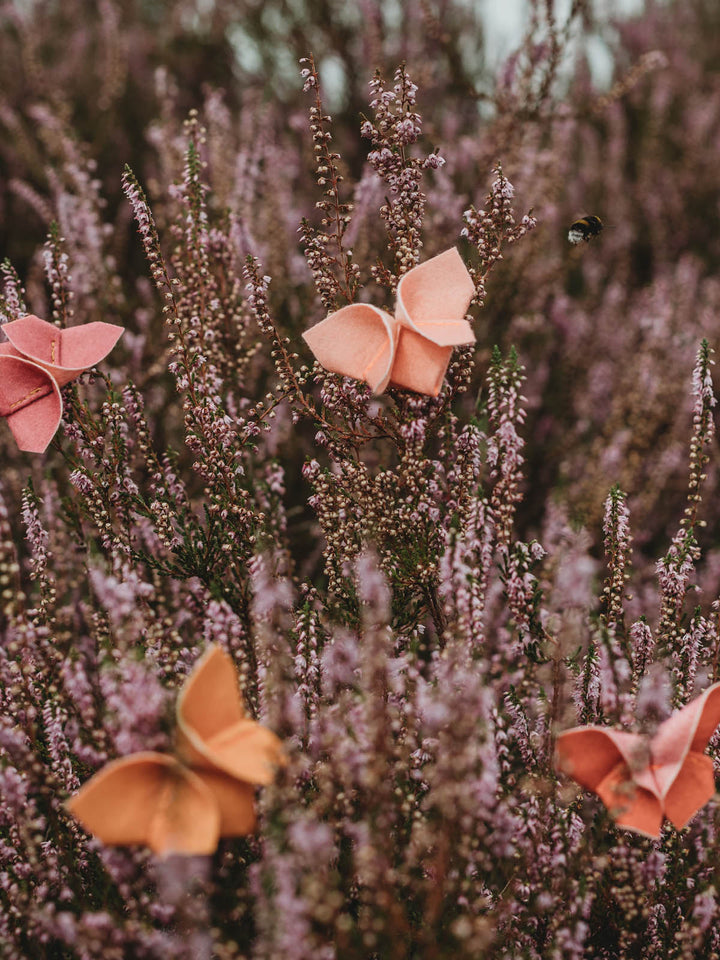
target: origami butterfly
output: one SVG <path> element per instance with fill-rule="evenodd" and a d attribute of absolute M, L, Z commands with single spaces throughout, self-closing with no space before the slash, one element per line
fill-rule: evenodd
<path fill-rule="evenodd" d="M 651 837 L 658 837 L 664 816 L 681 829 L 715 793 L 712 759 L 703 752 L 720 721 L 720 683 L 712 686 L 661 724 L 652 738 L 598 726 L 579 727 L 560 734 L 557 741 L 557 766 L 581 785 L 597 794 L 620 826 Z"/>
<path fill-rule="evenodd" d="M 245 716 L 232 660 L 219 646 L 211 646 L 198 662 L 180 690 L 176 710 L 177 720 L 176 757 L 150 751 L 136 753 L 107 764 L 68 801 L 67 808 L 87 830 L 108 845 L 146 844 L 157 854 L 210 854 L 216 849 L 219 837 L 248 835 L 255 827 L 254 785 L 271 783 L 275 768 L 283 763 L 280 741 L 271 731 Z"/>
<path fill-rule="evenodd" d="M 433 396 L 438 396 L 454 346 L 475 342 L 475 336 L 464 315 L 475 292 L 473 282 L 457 250 L 452 248 L 411 270 L 400 279 L 394 316 L 369 304 L 355 303 L 342 308 L 308 330 L 303 336 L 317 359 L 329 371 L 367 381 L 374 393 L 382 393 L 390 383 L 402 388 Z"/>
<path fill-rule="evenodd" d="M 96 321 L 80 326 L 61 329 L 33 315 L 29 315 L 1 326 L 9 341 L 0 344 L 0 417 L 5 417 L 21 451 L 43 453 L 59 426 L 63 408 L 60 388 L 103 359 L 115 345 L 124 329 L 117 325 Z"/>

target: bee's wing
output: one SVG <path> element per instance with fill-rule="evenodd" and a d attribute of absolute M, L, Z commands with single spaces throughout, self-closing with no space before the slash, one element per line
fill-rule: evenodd
<path fill-rule="evenodd" d="M 10 354 L 7 350 L 8 344 L 2 344 L 0 348 L 0 416 L 4 416 L 19 448 L 24 451 L 38 453 L 44 452 L 57 430 L 61 420 L 63 405 L 58 384 L 50 374 L 40 366 L 21 357 Z"/>
<path fill-rule="evenodd" d="M 580 784 L 598 795 L 616 821 L 618 825 L 649 836 L 658 836 L 662 821 L 662 806 L 654 779 L 644 757 L 650 758 L 642 736 L 597 726 L 584 726 L 561 733 L 557 740 L 556 765 Z"/>
<path fill-rule="evenodd" d="M 720 722 L 720 684 L 714 684 L 703 693 L 662 723 L 652 741 L 651 750 L 655 776 L 658 782 L 665 806 L 666 814 L 676 827 L 681 828 L 714 795 L 715 787 L 712 760 L 703 753 L 708 742 Z"/>
<path fill-rule="evenodd" d="M 272 780 L 275 767 L 282 763 L 281 742 L 272 732 L 246 716 L 238 687 L 236 671 L 230 656 L 219 646 L 213 644 L 198 662 L 183 686 L 177 699 L 178 747 L 184 759 L 199 770 L 216 768 L 249 783 L 266 784 Z"/>
<path fill-rule="evenodd" d="M 216 849 L 220 827 L 220 813 L 218 804 L 207 784 L 171 757 L 156 752 L 141 752 L 109 763 L 86 783 L 67 803 L 67 808 L 86 830 L 108 845 L 147 845 L 156 853 L 210 854 Z"/>
<path fill-rule="evenodd" d="M 388 383 L 397 340 L 397 325 L 393 317 L 376 307 L 366 304 L 351 304 L 333 313 L 305 332 L 303 336 L 318 361 L 329 371 L 367 382 L 375 394 L 383 392 Z"/>
<path fill-rule="evenodd" d="M 124 331 L 123 326 L 97 321 L 69 328 L 61 329 L 33 315 L 29 315 L 4 325 L 3 329 L 13 347 L 22 354 L 48 370 L 55 378 L 60 386 L 64 386 L 82 372 L 100 362 L 113 348 Z"/>

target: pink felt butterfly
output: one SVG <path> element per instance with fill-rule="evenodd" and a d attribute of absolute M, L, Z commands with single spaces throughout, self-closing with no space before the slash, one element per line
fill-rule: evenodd
<path fill-rule="evenodd" d="M 679 830 L 711 799 L 715 791 L 712 759 L 703 752 L 720 721 L 720 682 L 662 722 L 652 738 L 599 726 L 585 726 L 569 730 L 559 735 L 557 742 L 557 766 L 581 785 L 597 794 L 620 826 L 651 837 L 658 837 L 664 816 Z"/>
<path fill-rule="evenodd" d="M 375 393 L 382 393 L 389 384 L 431 396 L 438 396 L 454 346 L 475 342 L 475 336 L 465 315 L 475 291 L 473 282 L 457 250 L 452 248 L 411 270 L 399 280 L 395 316 L 368 304 L 351 304 L 331 314 L 304 334 L 304 338 L 319 361 L 327 370 L 366 381 Z"/>
<path fill-rule="evenodd" d="M 60 388 L 103 359 L 115 345 L 124 329 L 117 325 L 96 321 L 80 326 L 60 329 L 32 314 L 1 326 L 9 341 L 0 344 L 0 417 L 5 417 L 21 451 L 43 453 L 59 426 L 63 408 Z"/>

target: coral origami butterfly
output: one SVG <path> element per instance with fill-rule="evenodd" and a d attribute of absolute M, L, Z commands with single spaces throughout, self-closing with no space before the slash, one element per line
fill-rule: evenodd
<path fill-rule="evenodd" d="M 71 814 L 91 833 L 107 845 L 145 844 L 157 854 L 210 854 L 216 849 L 219 838 L 251 834 L 255 826 L 254 785 L 271 783 L 276 767 L 284 763 L 279 739 L 271 731 L 245 716 L 232 659 L 219 646 L 211 646 L 197 663 L 181 689 L 177 702 L 176 757 L 152 751 L 135 753 L 107 764 L 66 803 Z"/>
<path fill-rule="evenodd" d="M 658 837 L 664 816 L 680 830 L 715 794 L 713 760 L 703 752 L 720 721 L 720 682 L 663 721 L 652 738 L 599 726 L 585 726 L 569 730 L 559 735 L 557 742 L 557 766 L 581 785 L 597 794 L 620 826 L 651 837 Z"/>
<path fill-rule="evenodd" d="M 117 325 L 97 321 L 82 325 L 61 329 L 33 315 L 28 315 L 1 326 L 9 341 L 0 344 L 0 417 L 5 417 L 21 451 L 43 453 L 59 426 L 63 408 L 60 388 L 103 359 L 115 345 L 124 329 Z"/>
<path fill-rule="evenodd" d="M 367 381 L 374 393 L 382 393 L 389 384 L 431 396 L 438 396 L 454 346 L 473 343 L 476 338 L 465 315 L 475 291 L 473 282 L 457 250 L 452 248 L 405 273 L 399 283 L 394 317 L 378 307 L 362 303 L 351 304 L 331 314 L 302 335 L 318 360 L 328 371 Z"/>

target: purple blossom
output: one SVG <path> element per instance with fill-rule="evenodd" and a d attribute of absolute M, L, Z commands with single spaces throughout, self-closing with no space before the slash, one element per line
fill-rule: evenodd
<path fill-rule="evenodd" d="M 555 770 L 554 738 L 580 722 L 646 735 L 718 676 L 720 574 L 714 497 L 717 481 L 711 347 L 720 305 L 714 148 L 720 141 L 712 41 L 703 5 L 669 1 L 612 21 L 578 3 L 559 21 L 548 3 L 536 3 L 498 71 L 481 51 L 468 58 L 465 40 L 485 35 L 476 4 L 409 4 L 400 21 L 373 0 L 328 20 L 272 0 L 240 23 L 231 4 L 181 5 L 159 26 L 143 3 L 125 11 L 104 0 L 89 19 L 67 4 L 9 4 L 0 30 L 3 241 L 21 269 L 0 264 L 0 314 L 6 323 L 29 311 L 65 327 L 102 320 L 127 328 L 118 348 L 78 385 L 63 388 L 63 431 L 43 456 L 17 450 L 9 419 L 0 426 L 0 952 L 14 960 L 30 956 L 224 958 L 523 958 L 709 957 L 718 953 L 716 878 L 717 810 L 711 799 L 681 832 L 668 824 L 657 842 L 617 828 L 601 801 Z M 257 831 L 222 839 L 214 856 L 154 858 L 141 844 L 112 847 L 87 834 L 67 813 L 66 797 L 114 758 L 177 747 L 175 704 L 187 671 L 211 642 L 234 658 L 242 707 L 281 735 L 286 763 L 256 791 Z M 389 387 L 381 396 L 312 362 L 301 334 L 332 311 L 368 321 L 355 345 L 370 365 L 384 355 L 367 306 L 389 303 L 404 273 L 456 244 L 473 279 L 475 344 L 456 349 L 403 329 L 397 355 L 424 341 L 449 361 L 437 398 Z M 566 231 L 580 214 L 600 216 L 607 228 L 571 250 Z M 602 35 L 613 76 L 598 86 L 583 50 Z M 279 50 L 301 59 L 299 44 L 314 46 L 294 84 Z M 717 770 L 720 736 L 706 750 Z"/>

